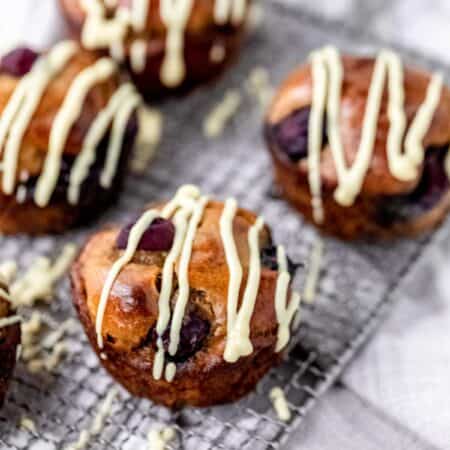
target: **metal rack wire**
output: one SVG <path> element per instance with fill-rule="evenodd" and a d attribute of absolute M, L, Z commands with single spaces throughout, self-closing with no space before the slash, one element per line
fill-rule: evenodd
<path fill-rule="evenodd" d="M 236 404 L 208 409 L 187 409 L 174 413 L 144 400 L 135 399 L 123 392 L 101 434 L 91 440 L 90 449 L 128 449 L 145 448 L 145 435 L 155 423 L 169 423 L 177 429 L 177 437 L 171 448 L 196 449 L 279 449 L 320 396 L 337 378 L 350 359 L 373 331 L 393 301 L 395 288 L 433 238 L 427 237 L 420 240 L 400 242 L 393 246 L 349 245 L 328 239 L 316 304 L 304 307 L 302 325 L 286 360 L 260 383 L 256 391 Z M 274 230 L 276 240 L 287 245 L 294 260 L 306 260 L 316 234 L 287 205 L 269 195 L 271 185 L 270 166 L 260 135 L 261 114 L 251 97 L 246 97 L 237 118 L 220 140 L 207 143 L 201 135 L 202 118 L 228 87 L 240 87 L 252 66 L 261 65 L 269 69 L 276 82 L 312 49 L 331 40 L 341 47 L 354 51 L 364 51 L 389 44 L 375 37 L 301 11 L 294 11 L 272 0 L 267 5 L 267 23 L 252 40 L 238 66 L 210 91 L 200 91 L 181 101 L 170 102 L 162 107 L 168 122 L 163 147 L 147 176 L 131 179 L 119 204 L 102 219 L 102 223 L 120 219 L 152 200 L 167 197 L 183 182 L 197 183 L 206 191 L 221 197 L 235 195 L 243 206 L 260 211 Z M 0 447 L 6 449 L 45 449 L 62 448 L 78 438 L 79 431 L 91 422 L 99 403 L 113 382 L 100 366 L 81 331 L 71 338 L 71 355 L 54 373 L 31 375 L 19 364 L 7 403 L 0 413 Z M 0 240 L 0 260 L 13 258 L 26 267 L 37 255 L 54 254 L 67 241 L 82 242 L 90 228 L 63 237 L 31 239 L 24 237 Z M 271 408 L 268 393 L 273 385 L 282 386 L 295 418 L 288 424 L 279 421 Z M 57 299 L 50 307 L 51 315 L 60 320 L 73 314 L 67 280 L 58 288 Z M 425 57 L 405 49 L 399 49 L 406 58 L 433 68 L 447 69 Z M 23 414 L 36 421 L 37 433 L 20 430 L 15 425 Z"/>

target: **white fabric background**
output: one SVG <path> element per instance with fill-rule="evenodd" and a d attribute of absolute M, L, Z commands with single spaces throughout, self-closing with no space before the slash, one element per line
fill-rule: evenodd
<path fill-rule="evenodd" d="M 450 266 L 448 234 L 445 230 L 441 234 L 440 244 L 430 251 L 423 263 L 409 277 L 395 310 L 376 336 L 343 375 L 341 382 L 323 398 L 288 445 L 289 449 L 327 450 L 346 449 L 370 450 L 381 449 L 450 449 Z M 295 7 L 307 8 L 335 19 L 343 19 L 357 26 L 362 23 L 370 30 L 437 57 L 444 62 L 450 62 L 450 6 L 446 0 L 391 0 L 362 1 L 350 0 L 284 0 Z M 5 2 L 0 19 L 0 51 L 22 41 L 37 47 L 44 47 L 62 33 L 63 27 L 53 0 L 16 0 Z"/>

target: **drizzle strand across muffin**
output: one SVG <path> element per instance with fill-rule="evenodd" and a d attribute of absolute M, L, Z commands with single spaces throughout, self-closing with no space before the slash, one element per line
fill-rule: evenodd
<path fill-rule="evenodd" d="M 123 229 L 112 227 L 99 232 L 90 239 L 73 267 L 71 274 L 74 302 L 91 343 L 108 371 L 132 393 L 172 407 L 186 404 L 204 406 L 232 401 L 248 393 L 268 370 L 278 362 L 290 338 L 291 325 L 300 303 L 300 294 L 290 292 L 290 282 L 296 266 L 288 259 L 282 246 L 274 247 L 263 218 L 239 208 L 234 198 L 222 203 L 210 200 L 195 187 L 189 185 L 181 187 L 172 200 L 146 210 L 136 221 Z"/>
<path fill-rule="evenodd" d="M 265 128 L 266 139 L 274 161 L 276 180 L 288 200 L 302 212 L 305 217 L 326 232 L 347 239 L 374 237 L 385 238 L 415 234 L 432 229 L 444 218 L 450 206 L 450 192 L 446 169 L 449 165 L 448 151 L 450 144 L 450 92 L 443 82 L 442 74 L 431 75 L 404 67 L 399 56 L 390 50 L 381 51 L 375 59 L 359 57 L 342 56 L 335 47 L 326 47 L 312 53 L 308 64 L 299 68 L 283 83 L 268 113 Z"/>

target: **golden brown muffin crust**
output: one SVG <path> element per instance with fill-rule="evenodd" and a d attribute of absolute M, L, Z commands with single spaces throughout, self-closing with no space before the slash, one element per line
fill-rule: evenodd
<path fill-rule="evenodd" d="M 251 332 L 250 337 L 255 350 L 250 356 L 241 358 L 234 364 L 225 363 L 223 356 L 225 347 L 227 316 L 227 297 L 229 273 L 220 233 L 219 223 L 223 208 L 223 202 L 209 201 L 194 239 L 189 269 L 190 296 L 186 312 L 193 311 L 210 324 L 210 332 L 201 349 L 186 361 L 177 365 L 177 373 L 172 383 L 152 378 L 152 369 L 155 352 L 153 331 L 158 316 L 159 283 L 165 253 L 137 251 L 131 263 L 125 266 L 116 280 L 109 296 L 103 322 L 104 351 L 108 358 L 101 361 L 111 374 L 135 395 L 148 397 L 157 402 L 170 406 L 179 406 L 187 403 L 201 406 L 232 401 L 251 390 L 264 373 L 280 360 L 280 354 L 275 352 L 278 326 L 274 304 L 277 271 L 262 266 L 260 285 L 250 326 Z M 99 355 L 100 351 L 96 343 L 95 321 L 99 300 L 107 273 L 123 251 L 116 249 L 116 241 L 120 228 L 110 227 L 96 234 L 89 240 L 72 268 L 71 277 L 75 305 L 92 345 Z M 233 222 L 233 233 L 244 274 L 241 295 L 245 287 L 249 265 L 248 231 L 256 220 L 256 215 L 240 208 Z M 260 234 L 261 247 L 271 244 L 269 231 L 266 226 Z M 176 297 L 176 275 L 174 288 L 172 302 Z"/>

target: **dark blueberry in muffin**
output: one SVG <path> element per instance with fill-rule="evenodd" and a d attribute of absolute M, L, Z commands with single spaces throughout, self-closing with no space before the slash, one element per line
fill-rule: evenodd
<path fill-rule="evenodd" d="M 177 353 L 173 356 L 167 353 L 167 359 L 174 362 L 181 363 L 186 361 L 201 349 L 202 346 L 210 331 L 210 326 L 209 322 L 200 317 L 196 312 L 192 311 L 184 316 L 184 318 L 180 333 L 180 340 Z M 170 325 L 163 335 L 163 344 L 166 351 L 168 351 L 170 340 Z"/>
<path fill-rule="evenodd" d="M 432 209 L 439 202 L 450 187 L 449 181 L 444 166 L 444 161 L 450 145 L 446 145 L 442 147 L 435 147 L 427 149 L 425 156 L 423 173 L 418 185 L 414 191 L 406 195 L 387 197 L 381 201 L 377 216 L 378 222 L 388 225 L 397 222 L 409 220 Z"/>
<path fill-rule="evenodd" d="M 2 57 L 0 61 L 0 72 L 9 74 L 16 77 L 20 77 L 26 75 L 31 69 L 33 65 L 38 57 L 38 53 L 29 48 L 25 47 L 20 47 L 11 51 Z"/>
<path fill-rule="evenodd" d="M 175 227 L 171 221 L 161 218 L 156 218 L 143 235 L 139 243 L 138 248 L 139 250 L 150 251 L 169 251 L 171 248 L 173 243 L 175 232 Z M 119 249 L 125 249 L 127 245 L 130 232 L 136 222 L 133 222 L 124 227 L 119 233 L 116 244 Z"/>
<path fill-rule="evenodd" d="M 277 251 L 277 247 L 273 245 L 269 245 L 261 250 L 261 262 L 262 266 L 274 271 L 278 271 Z M 302 264 L 295 264 L 287 255 L 288 270 L 292 278 L 294 276 L 298 268 L 302 266 Z"/>
<path fill-rule="evenodd" d="M 308 106 L 295 111 L 280 122 L 275 125 L 270 126 L 269 134 L 271 138 L 277 146 L 279 150 L 285 153 L 293 163 L 307 157 L 308 151 L 308 134 L 309 120 L 311 108 Z M 323 137 L 324 145 L 326 141 L 326 127 L 324 123 Z"/>

